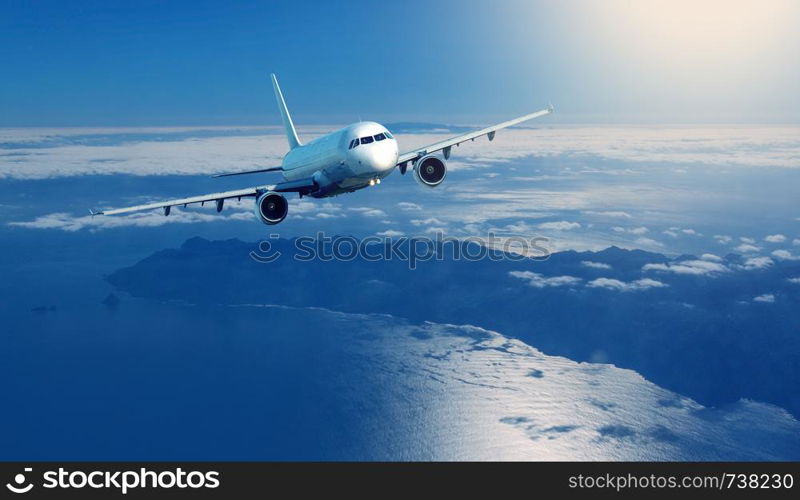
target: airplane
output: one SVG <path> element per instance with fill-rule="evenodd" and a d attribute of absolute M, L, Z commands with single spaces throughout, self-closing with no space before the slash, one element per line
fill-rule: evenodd
<path fill-rule="evenodd" d="M 210 202 L 215 203 L 217 212 L 222 212 L 225 200 L 251 197 L 255 199 L 254 211 L 257 220 L 269 225 L 279 224 L 287 217 L 289 204 L 283 193 L 296 193 L 301 197 L 324 198 L 352 192 L 378 184 L 396 168 L 404 176 L 410 167 L 415 178 L 421 185 L 432 188 L 441 185 L 447 174 L 446 160 L 450 158 L 452 147 L 485 135 L 491 142 L 499 130 L 549 114 L 554 111 L 552 104 L 542 110 L 478 130 L 460 135 L 400 154 L 397 140 L 385 126 L 369 121 L 356 123 L 303 144 L 299 139 L 275 74 L 271 74 L 273 89 L 289 144 L 289 152 L 284 156 L 281 166 L 240 172 L 218 174 L 213 177 L 275 172 L 282 172 L 283 181 L 270 185 L 262 185 L 235 190 L 100 211 L 89 210 L 91 215 L 114 215 L 161 208 L 165 215 L 170 215 L 171 207 Z"/>

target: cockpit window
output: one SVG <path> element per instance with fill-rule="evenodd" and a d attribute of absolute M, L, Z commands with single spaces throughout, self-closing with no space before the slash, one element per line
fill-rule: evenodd
<path fill-rule="evenodd" d="M 393 139 L 393 135 L 389 132 L 388 131 L 384 132 L 384 135 L 387 137 L 385 138 Z"/>
<path fill-rule="evenodd" d="M 363 137 L 360 139 L 360 143 L 363 144 L 368 144 L 373 142 L 374 138 L 369 136 L 367 137 Z"/>
<path fill-rule="evenodd" d="M 374 138 L 375 141 L 381 141 L 385 139 L 386 139 L 386 137 L 383 132 L 379 134 L 375 135 Z"/>
<path fill-rule="evenodd" d="M 352 149 L 359 145 L 359 139 L 353 139 L 351 141 L 348 149 Z"/>

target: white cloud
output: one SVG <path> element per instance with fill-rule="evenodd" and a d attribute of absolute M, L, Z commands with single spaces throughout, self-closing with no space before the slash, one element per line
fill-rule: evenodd
<path fill-rule="evenodd" d="M 686 235 L 699 236 L 697 237 L 703 236 L 702 234 L 693 229 L 689 228 L 682 229 L 678 227 L 671 227 L 666 230 L 662 231 L 662 235 L 663 234 L 667 235 L 673 238 L 679 237 L 681 233 Z"/>
<path fill-rule="evenodd" d="M 538 273 L 527 271 L 512 271 L 508 273 L 514 277 L 521 279 L 526 280 L 528 285 L 538 288 L 565 286 L 575 285 L 583 281 L 579 278 L 565 275 L 561 276 L 546 277 Z"/>
<path fill-rule="evenodd" d="M 714 254 L 709 253 L 705 253 L 700 256 L 701 260 L 716 262 L 722 262 L 722 258 Z"/>
<path fill-rule="evenodd" d="M 587 211 L 583 211 L 584 214 L 589 215 L 603 216 L 607 217 L 624 218 L 633 218 L 629 213 L 622 211 L 593 211 L 589 210 Z"/>
<path fill-rule="evenodd" d="M 748 237 L 739 237 L 740 241 L 747 244 L 755 244 L 755 239 Z"/>
<path fill-rule="evenodd" d="M 797 159 L 800 155 L 800 145 L 796 139 L 800 134 L 796 126 L 774 127 L 681 127 L 659 126 L 655 127 L 578 127 L 529 130 L 508 130 L 504 132 L 503 141 L 492 149 L 493 159 L 511 159 L 529 155 L 554 156 L 565 154 L 598 156 L 614 160 L 680 163 L 691 165 L 684 170 L 693 169 L 697 164 L 743 166 L 778 166 L 790 168 L 798 168 Z M 412 148 L 440 140 L 442 136 L 418 135 L 408 139 L 413 141 Z M 468 154 L 470 144 L 466 146 L 460 154 Z M 535 140 L 530 139 L 535 132 Z"/>
<path fill-rule="evenodd" d="M 387 215 L 383 210 L 377 209 L 370 209 L 372 210 L 361 211 L 362 215 L 370 217 L 386 217 Z"/>
<path fill-rule="evenodd" d="M 785 235 L 781 234 L 772 234 L 774 235 L 769 235 L 764 238 L 764 241 L 772 243 L 781 243 L 785 241 L 786 239 Z"/>
<path fill-rule="evenodd" d="M 659 281 L 647 278 L 633 281 L 631 282 L 624 282 L 616 279 L 606 278 L 598 278 L 587 283 L 587 287 L 596 288 L 601 288 L 625 292 L 638 291 L 654 288 L 660 288 L 669 286 Z"/>
<path fill-rule="evenodd" d="M 732 242 L 732 237 L 731 237 L 727 235 L 714 235 L 713 237 L 721 244 L 728 244 Z"/>
<path fill-rule="evenodd" d="M 21 154 L 15 162 L 0 160 L 0 178 L 40 179 L 66 176 L 124 174 L 141 176 L 148 175 L 206 175 L 222 171 L 231 172 L 250 170 L 267 166 L 279 166 L 286 151 L 285 138 L 278 134 L 265 134 L 264 128 L 232 127 L 205 127 L 201 128 L 172 128 L 106 129 L 87 130 L 73 129 L 48 130 L 40 137 L 28 137 L 28 148 L 24 145 L 14 151 Z M 108 137 L 107 144 L 89 146 L 75 143 L 70 137 L 88 134 Z M 62 142 L 54 147 L 36 148 L 41 142 Z M 280 176 L 266 177 L 278 181 Z M 174 140 L 170 140 L 169 134 L 176 134 Z M 154 137 L 141 139 L 141 135 Z M 31 130 L 28 135 L 39 133 Z M 216 132 L 218 136 L 207 136 Z"/>
<path fill-rule="evenodd" d="M 302 199 L 292 202 L 290 209 L 290 214 L 305 214 L 303 215 L 313 214 L 322 211 L 330 213 L 337 213 L 341 212 L 341 205 L 330 202 L 321 203 L 318 201 L 311 201 L 307 199 Z"/>
<path fill-rule="evenodd" d="M 775 298 L 774 294 L 763 294 L 753 298 L 754 303 L 755 302 L 768 303 L 773 303 L 775 302 Z"/>
<path fill-rule="evenodd" d="M 231 127 L 203 128 L 205 134 L 183 139 L 154 141 L 126 140 L 123 134 L 162 134 L 166 129 L 87 129 L 3 130 L 3 140 L 23 145 L 14 151 L 22 154 L 13 160 L 0 160 L 0 178 L 19 178 L 38 179 L 65 176 L 101 174 L 162 175 L 199 175 L 217 172 L 223 164 L 226 171 L 246 170 L 263 166 L 279 165 L 286 150 L 285 138 L 278 127 L 264 128 Z M 492 159 L 495 163 L 528 156 L 589 155 L 616 160 L 740 166 L 797 168 L 800 151 L 798 127 L 660 127 L 576 127 L 529 130 L 511 129 L 504 131 L 502 140 L 493 144 Z M 110 135 L 112 145 L 86 146 L 67 140 L 48 148 L 37 147 L 39 143 L 88 134 Z M 459 152 L 466 161 L 452 163 L 473 168 L 491 164 L 478 156 L 479 148 L 465 143 Z M 405 144 L 412 148 L 440 140 L 443 136 L 435 134 L 410 134 L 403 137 Z M 310 138 L 337 128 L 333 126 L 304 127 L 304 137 Z M 219 136 L 208 136 L 208 130 L 221 132 Z"/>
<path fill-rule="evenodd" d="M 397 205 L 401 210 L 406 211 L 419 211 L 423 208 L 421 206 L 415 203 L 409 202 L 401 202 L 397 203 Z"/>
<path fill-rule="evenodd" d="M 640 237 L 635 240 L 635 243 L 641 246 L 650 247 L 664 247 L 663 243 L 652 239 L 644 237 Z"/>
<path fill-rule="evenodd" d="M 299 200 L 293 200 L 289 209 L 289 217 L 294 218 L 298 217 L 312 219 L 330 219 L 343 217 L 347 216 L 344 210 L 339 204 L 328 201 L 324 202 L 303 199 Z"/>
<path fill-rule="evenodd" d="M 781 249 L 780 250 L 776 250 L 772 252 L 773 256 L 781 260 L 789 260 L 793 261 L 796 260 L 800 260 L 800 256 L 796 256 L 787 250 Z"/>
<path fill-rule="evenodd" d="M 358 212 L 365 216 L 372 217 L 385 217 L 388 215 L 382 210 L 369 207 L 354 207 L 349 209 L 352 211 Z"/>
<path fill-rule="evenodd" d="M 434 224 L 441 225 L 445 225 L 442 221 L 434 217 L 423 219 L 412 219 L 410 222 L 414 225 L 418 226 L 425 225 L 430 225 Z"/>
<path fill-rule="evenodd" d="M 759 257 L 752 257 L 747 259 L 744 264 L 743 267 L 744 270 L 753 270 L 764 269 L 770 266 L 774 263 L 772 259 L 768 257 L 761 256 Z"/>
<path fill-rule="evenodd" d="M 735 250 L 741 253 L 752 253 L 757 252 L 761 250 L 761 248 L 752 244 L 745 243 L 736 247 Z"/>
<path fill-rule="evenodd" d="M 642 226 L 642 227 L 629 228 L 625 228 L 620 226 L 615 226 L 611 228 L 614 232 L 623 233 L 627 233 L 637 235 L 641 235 L 645 234 L 649 231 L 647 227 Z"/>
<path fill-rule="evenodd" d="M 800 246 L 800 239 L 797 239 L 797 238 L 793 240 L 793 245 L 798 246 Z"/>
<path fill-rule="evenodd" d="M 326 212 L 321 212 L 309 217 L 313 217 L 321 219 L 327 219 L 336 218 L 339 216 L 338 215 Z"/>
<path fill-rule="evenodd" d="M 612 266 L 608 264 L 604 263 L 597 262 L 591 261 L 582 261 L 581 264 L 586 267 L 590 268 L 599 269 L 605 269 L 603 270 L 611 269 Z"/>
<path fill-rule="evenodd" d="M 564 231 L 576 229 L 580 228 L 581 224 L 577 222 L 561 221 L 556 221 L 552 222 L 547 222 L 539 224 L 538 227 L 541 229 L 555 230 Z"/>
<path fill-rule="evenodd" d="M 642 268 L 643 271 L 650 271 L 669 272 L 677 274 L 690 275 L 706 275 L 711 276 L 720 274 L 729 271 L 727 267 L 717 262 L 713 262 L 706 260 L 688 260 L 675 263 L 653 263 L 645 264 Z"/>
<path fill-rule="evenodd" d="M 196 211 L 183 211 L 174 207 L 169 216 L 164 216 L 162 212 L 157 210 L 137 213 L 125 216 L 82 216 L 76 217 L 66 213 L 53 213 L 38 217 L 32 221 L 12 222 L 8 225 L 34 229 L 56 229 L 71 232 L 87 229 L 91 231 L 124 227 L 155 227 L 170 223 L 195 223 L 225 220 L 255 220 L 255 216 L 249 211 L 232 211 L 227 214 L 207 213 Z"/>
<path fill-rule="evenodd" d="M 516 233 L 524 233 L 529 232 L 533 229 L 528 224 L 523 221 L 516 223 L 508 224 L 503 230 Z"/>
<path fill-rule="evenodd" d="M 796 284 L 800 284 L 800 277 L 795 277 L 797 278 L 789 278 L 786 280 L 790 283 Z"/>
<path fill-rule="evenodd" d="M 390 229 L 385 231 L 379 232 L 376 234 L 379 236 L 390 238 L 405 236 L 403 235 L 406 234 L 401 231 L 399 231 Z"/>

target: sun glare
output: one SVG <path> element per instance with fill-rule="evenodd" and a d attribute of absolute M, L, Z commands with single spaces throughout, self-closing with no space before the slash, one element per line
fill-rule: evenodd
<path fill-rule="evenodd" d="M 788 1 L 718 0 L 689 1 L 685 0 L 646 0 L 642 1 L 609 2 L 605 4 L 607 13 L 618 20 L 617 26 L 625 36 L 627 43 L 634 43 L 636 48 L 658 55 L 687 59 L 691 61 L 700 62 L 725 58 L 745 59 L 773 48 L 777 48 L 783 36 L 787 34 L 789 21 L 798 13 L 797 3 Z"/>

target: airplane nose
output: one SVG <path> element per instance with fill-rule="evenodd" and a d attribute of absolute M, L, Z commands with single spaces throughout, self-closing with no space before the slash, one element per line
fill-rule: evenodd
<path fill-rule="evenodd" d="M 384 171 L 394 167 L 396 164 L 398 156 L 398 150 L 397 143 L 392 140 L 385 140 L 384 144 L 380 144 L 380 146 L 375 148 L 371 163 L 376 170 Z"/>

